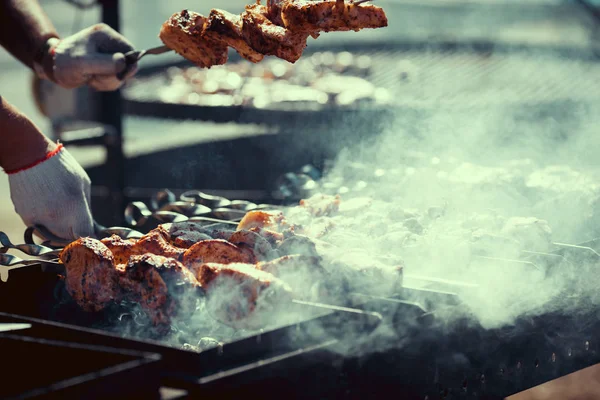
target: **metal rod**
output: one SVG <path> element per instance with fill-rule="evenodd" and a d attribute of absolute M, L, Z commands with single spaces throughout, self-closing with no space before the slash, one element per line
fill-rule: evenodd
<path fill-rule="evenodd" d="M 100 118 L 102 123 L 114 129 L 114 139 L 106 149 L 107 153 L 105 167 L 110 183 L 111 181 L 110 200 L 111 210 L 108 217 L 111 220 L 102 222 L 107 225 L 119 225 L 122 220 L 121 210 L 125 208 L 126 202 L 124 197 L 125 181 L 125 158 L 123 150 L 123 112 L 121 92 L 119 90 L 111 92 L 100 92 Z M 100 0 L 102 11 L 102 21 L 116 31 L 120 31 L 120 23 L 119 0 Z"/>
<path fill-rule="evenodd" d="M 576 0 L 576 2 L 590 14 L 595 20 L 596 24 L 600 24 L 600 11 L 597 7 L 592 4 L 587 0 Z"/>

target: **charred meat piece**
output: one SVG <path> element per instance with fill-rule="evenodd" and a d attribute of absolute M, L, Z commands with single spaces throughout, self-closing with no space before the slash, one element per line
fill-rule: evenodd
<path fill-rule="evenodd" d="M 271 21 L 276 25 L 281 26 L 285 26 L 283 20 L 281 16 L 281 10 L 282 0 L 267 0 L 267 7 L 266 14 L 267 18 Z"/>
<path fill-rule="evenodd" d="M 120 292 L 119 288 L 118 273 L 114 266 L 114 256 L 107 246 L 98 240 L 86 237 L 78 239 L 64 248 L 60 254 L 60 259 L 66 269 L 66 287 L 67 291 L 79 306 L 86 311 L 97 312 L 104 308 L 111 302 L 119 299 Z"/>
<path fill-rule="evenodd" d="M 133 239 L 123 239 L 116 235 L 103 239 L 100 241 L 110 249 L 114 256 L 115 264 L 126 264 L 132 256 L 150 253 L 178 259 L 185 251 L 185 249 L 171 245 L 168 240 L 169 238 L 169 232 L 162 226 L 160 226 L 137 240 Z"/>
<path fill-rule="evenodd" d="M 164 226 L 159 226 L 140 238 L 134 246 L 134 250 L 131 255 L 139 255 L 149 253 L 179 259 L 186 250 L 182 248 L 174 246 L 169 243 L 170 236 L 169 233 Z"/>
<path fill-rule="evenodd" d="M 282 26 L 275 25 L 267 16 L 267 7 L 256 4 L 248 7 L 242 15 L 242 35 L 244 39 L 254 50 L 265 55 L 272 55 L 294 64 L 301 57 L 303 52 L 306 47 L 309 34 L 305 32 L 294 32 Z"/>
<path fill-rule="evenodd" d="M 178 261 L 171 258 L 153 254 L 145 254 L 131 257 L 120 278 L 121 287 L 127 291 L 126 299 L 139 303 L 149 316 L 154 326 L 168 325 L 173 317 L 180 315 L 185 317 L 190 315 L 195 311 L 196 305 L 201 288 L 194 275 Z"/>
<path fill-rule="evenodd" d="M 256 227 L 254 227 L 248 230 L 255 233 L 259 235 L 268 241 L 272 246 L 276 246 L 284 239 L 284 235 L 281 233 L 272 230 Z"/>
<path fill-rule="evenodd" d="M 273 246 L 274 246 L 284 239 L 284 235 L 278 231 L 285 223 L 282 213 L 275 214 L 264 211 L 251 211 L 246 213 L 240 222 L 237 227 L 237 231 L 250 231 L 256 233 L 264 238 Z"/>
<path fill-rule="evenodd" d="M 199 242 L 190 247 L 183 255 L 182 263 L 189 268 L 205 263 L 219 263 L 223 264 L 236 263 L 245 263 L 253 261 L 249 255 L 233 244 L 221 239 L 213 239 Z"/>
<path fill-rule="evenodd" d="M 292 299 L 292 290 L 286 283 L 267 272 L 257 270 L 253 264 L 235 263 L 230 264 L 206 263 L 191 267 L 192 271 L 206 292 L 208 311 L 218 320 L 233 327 L 253 329 L 265 326 L 279 306 L 284 305 Z"/>
<path fill-rule="evenodd" d="M 113 235 L 107 238 L 101 239 L 101 241 L 112 253 L 114 257 L 114 263 L 118 265 L 119 264 L 125 264 L 128 262 L 130 255 L 135 254 L 136 240 L 134 239 L 123 239 L 114 233 Z"/>
<path fill-rule="evenodd" d="M 277 248 L 280 254 L 289 255 L 301 255 L 305 256 L 318 257 L 318 254 L 315 242 L 308 237 L 303 235 L 294 235 L 284 240 L 279 244 Z"/>
<path fill-rule="evenodd" d="M 370 4 L 347 2 L 343 0 L 282 0 L 278 6 L 284 26 L 292 31 L 317 32 L 344 31 L 357 31 L 367 28 L 380 28 L 388 26 L 387 16 L 382 8 Z"/>
<path fill-rule="evenodd" d="M 214 229 L 210 234 L 211 237 L 215 239 L 229 240 L 232 235 L 232 234 L 236 232 L 232 230 L 218 229 Z"/>
<path fill-rule="evenodd" d="M 256 211 L 247 212 L 237 226 L 237 230 L 249 230 L 252 228 L 276 228 L 279 224 L 280 216 L 266 211 L 254 210 Z"/>
<path fill-rule="evenodd" d="M 186 222 L 171 223 L 167 229 L 170 240 L 170 243 L 177 247 L 187 249 L 199 241 L 212 239 L 208 231 L 200 224 L 186 221 Z"/>
<path fill-rule="evenodd" d="M 262 271 L 268 272 L 281 279 L 290 285 L 296 296 L 305 299 L 309 299 L 313 298 L 318 299 L 322 298 L 326 294 L 323 294 L 320 286 L 326 276 L 326 271 L 321 264 L 321 258 L 302 255 L 287 255 L 270 261 L 256 263 L 256 268 Z"/>
<path fill-rule="evenodd" d="M 233 48 L 245 59 L 253 63 L 259 63 L 264 57 L 264 55 L 256 51 L 246 42 L 242 36 L 242 21 L 241 17 L 220 9 L 212 9 L 209 15 L 203 34 L 204 37 L 212 41 L 217 41 Z"/>
<path fill-rule="evenodd" d="M 244 230 L 234 232 L 229 239 L 230 242 L 246 252 L 252 255 L 252 262 L 261 261 L 268 258 L 273 250 L 273 248 L 270 243 L 266 239 L 255 232 Z"/>
<path fill-rule="evenodd" d="M 185 58 L 202 68 L 209 68 L 214 65 L 222 65 L 226 63 L 228 59 L 228 50 L 227 45 L 220 40 L 216 41 L 202 35 L 207 18 L 197 13 L 188 10 L 184 10 L 171 16 L 162 26 L 159 37 L 164 44 Z"/>
<path fill-rule="evenodd" d="M 307 199 L 302 199 L 299 203 L 301 207 L 305 207 L 311 214 L 318 217 L 321 216 L 328 216 L 339 211 L 339 206 L 341 201 L 339 195 L 334 196 L 321 194 L 316 194 L 311 197 Z"/>

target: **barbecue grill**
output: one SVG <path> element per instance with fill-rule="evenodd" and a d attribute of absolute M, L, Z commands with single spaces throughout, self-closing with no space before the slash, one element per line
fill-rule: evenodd
<path fill-rule="evenodd" d="M 15 245 L 4 235 L 0 236 L 4 252 L 10 248 L 31 256 L 34 260 L 26 261 L 4 254 L 0 260 L 14 268 L 3 275 L 0 323 L 29 323 L 32 328 L 10 333 L 27 341 L 73 343 L 93 352 L 93 346 L 106 346 L 109 352 L 140 352 L 154 355 L 162 385 L 181 389 L 193 394 L 234 398 L 249 390 L 269 388 L 264 397 L 279 398 L 284 395 L 300 398 L 329 397 L 358 398 L 377 395 L 385 396 L 391 389 L 407 398 L 502 398 L 600 362 L 597 333 L 599 326 L 591 311 L 587 313 L 558 311 L 534 317 L 523 317 L 509 328 L 487 329 L 467 322 L 468 313 L 457 294 L 466 284 L 404 273 L 402 284 L 387 296 L 355 288 L 342 303 L 307 310 L 302 319 L 288 325 L 212 344 L 198 352 L 169 341 L 131 330 L 124 338 L 122 315 L 131 311 L 111 309 L 98 315 L 80 312 L 65 296 L 53 260 L 57 243 L 41 226 L 26 231 L 27 244 Z M 228 226 L 240 219 L 239 210 L 266 209 L 276 207 L 218 198 L 192 190 L 179 197 L 166 190 L 155 194 L 150 205 L 139 202 L 130 204 L 125 212 L 129 227 L 100 229 L 100 237 L 116 233 L 123 237 L 137 237 L 160 223 L 190 220 L 209 226 Z M 578 245 L 558 244 L 555 253 L 513 261 L 547 262 L 547 266 L 567 261 L 575 264 L 598 256 L 599 240 Z M 443 319 L 444 313 L 465 314 L 465 320 L 456 319 L 451 330 L 447 331 L 436 322 Z M 392 333 L 395 344 L 407 339 L 408 346 L 392 346 L 384 339 Z M 33 231 L 47 239 L 41 246 L 33 243 Z M 324 334 L 311 334 L 315 326 L 326 329 Z M 581 303 L 577 309 L 594 309 Z"/>
<path fill-rule="evenodd" d="M 30 323 L 33 328 L 11 333 L 11 339 L 115 355 L 114 364 L 131 357 L 156 367 L 157 384 L 183 389 L 194 395 L 234 399 L 255 392 L 264 398 L 359 398 L 396 395 L 402 398 L 435 399 L 502 398 L 600 362 L 597 319 L 594 311 L 591 305 L 556 306 L 556 311 L 519 319 L 512 327 L 490 330 L 472 323 L 458 294 L 467 284 L 405 273 L 397 290 L 386 295 L 356 288 L 339 304 L 309 306 L 302 320 L 214 343 L 199 351 L 133 330 L 131 335 L 121 337 L 125 327 L 136 327 L 136 312 L 113 308 L 98 316 L 79 312 L 66 295 L 55 263 L 56 249 L 64 246 L 41 228 L 32 228 L 25 233 L 26 246 L 15 246 L 2 236 L 2 247 L 21 257 L 24 251 L 30 262 L 2 255 L 2 270 L 0 323 Z M 124 161 L 120 146 L 121 104 L 108 94 L 102 99 L 104 123 L 116 126 L 119 140 L 107 165 L 116 166 L 121 180 L 104 179 L 99 169 L 89 170 L 95 184 L 106 185 L 116 182 L 118 195 L 126 193 L 125 170 L 151 170 L 138 167 L 148 162 L 155 168 L 144 186 L 141 176 L 130 182 L 143 187 L 129 188 L 129 203 L 116 228 L 99 229 L 100 236 L 116 233 L 123 237 L 137 237 L 161 223 L 191 220 L 208 225 L 227 227 L 236 222 L 246 209 L 275 208 L 302 198 L 302 177 L 285 174 L 309 162 L 321 169 L 342 147 L 363 137 L 365 131 L 375 137 L 401 111 L 407 126 L 441 107 L 457 113 L 472 113 L 490 106 L 518 110 L 531 119 L 547 113 L 569 122 L 569 107 L 597 102 L 596 54 L 588 48 L 565 46 L 535 46 L 535 57 L 531 47 L 499 42 L 450 40 L 436 41 L 420 38 L 407 42 L 366 43 L 308 50 L 307 55 L 348 52 L 370 56 L 374 67 L 369 81 L 402 94 L 389 106 L 366 105 L 357 116 L 356 108 L 309 107 L 260 109 L 239 106 L 215 107 L 168 103 L 127 90 L 124 101 L 125 112 L 136 116 L 276 125 L 279 135 L 224 143 L 217 150 L 233 158 L 246 152 L 251 143 L 265 156 L 259 163 L 254 156 L 222 170 L 215 180 L 189 180 L 184 184 L 151 197 L 157 186 L 173 187 L 173 171 L 184 167 L 176 161 L 190 158 L 162 154 L 170 163 L 157 162 L 156 154 Z M 556 243 L 552 253 L 525 252 L 510 264 L 541 266 L 545 270 L 597 261 L 600 242 L 592 241 L 576 245 Z M 141 69 L 139 79 L 161 81 L 166 67 L 186 68 L 189 64 L 179 63 Z M 238 202 L 222 199 L 208 205 L 206 194 L 187 190 L 203 186 Z M 510 72 L 522 67 L 532 72 L 528 79 L 515 85 Z M 454 321 L 452 330 L 439 326 L 446 314 L 466 315 Z M 222 176 L 241 175 L 242 169 L 255 178 L 229 182 Z M 410 346 L 393 346 L 387 341 L 390 335 L 401 342 L 405 337 Z M 309 335 L 313 326 L 329 327 L 325 335 Z M 312 149 L 309 159 L 296 155 L 297 149 Z M 48 241 L 34 246 L 34 230 Z M 353 327 L 351 336 L 339 329 L 341 322 Z M 105 18 L 117 19 L 105 1 Z M 288 151 L 274 159 L 267 156 L 282 148 Z M 523 6 L 528 12 L 536 14 L 542 8 Z M 145 384 L 139 388 L 153 392 L 157 387 Z M 560 82 L 566 71 L 575 78 Z M 564 11 L 563 6 L 552 9 L 549 13 Z M 195 148 L 187 156 L 199 157 Z M 205 146 L 206 155 L 216 148 Z"/>

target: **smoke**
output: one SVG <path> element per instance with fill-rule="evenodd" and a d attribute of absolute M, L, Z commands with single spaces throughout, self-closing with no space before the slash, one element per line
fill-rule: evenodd
<path fill-rule="evenodd" d="M 560 243 L 578 244 L 595 238 L 598 234 L 599 219 L 597 151 L 600 139 L 595 132 L 599 116 L 588 103 L 582 105 L 557 106 L 545 113 L 533 108 L 482 107 L 473 112 L 448 109 L 423 113 L 415 124 L 408 124 L 405 116 L 399 115 L 374 142 L 370 137 L 342 150 L 314 193 L 341 194 L 340 211 L 330 216 L 314 217 L 301 208 L 287 210 L 288 219 L 305 227 L 314 236 L 332 245 L 321 250 L 325 265 L 336 274 L 345 273 L 356 281 L 355 291 L 367 280 L 359 275 L 371 267 L 385 271 L 379 287 L 370 294 L 387 297 L 390 293 L 388 283 L 394 267 L 403 264 L 406 285 L 455 293 L 462 307 L 448 309 L 443 301 L 431 300 L 431 296 L 418 295 L 417 301 L 433 310 L 439 309 L 435 323 L 446 334 L 456 328 L 459 321 L 489 329 L 512 326 L 521 318 L 560 312 L 567 314 L 587 313 L 598 301 L 598 280 L 592 271 L 600 257 L 589 250 L 571 248 L 565 256 L 557 256 L 556 252 L 567 248 Z M 407 346 L 411 341 L 388 327 L 381 335 L 388 339 L 384 346 Z M 406 318 L 402 323 L 419 325 Z"/>
<path fill-rule="evenodd" d="M 600 148 L 593 130 L 594 113 L 574 106 L 567 123 L 578 128 L 569 136 L 562 135 L 565 125 L 551 118 L 522 118 L 523 111 L 490 107 L 475 114 L 447 110 L 424 114 L 410 125 L 401 115 L 376 139 L 366 138 L 341 152 L 314 192 L 328 194 L 342 196 L 338 212 L 316 217 L 301 206 L 284 210 L 288 221 L 302 226 L 315 247 L 329 276 L 325 287 L 306 289 L 323 277 L 306 275 L 281 276 L 282 280 L 300 289 L 305 300 L 319 302 L 337 298 L 370 311 L 381 312 L 398 291 L 398 269 L 402 266 L 404 290 L 400 293 L 423 308 L 407 302 L 396 303 L 393 312 L 371 337 L 360 335 L 372 328 L 373 321 L 353 319 L 341 311 L 339 318 L 322 318 L 316 323 L 304 324 L 302 331 L 292 330 L 290 340 L 300 346 L 334 335 L 345 340 L 345 346 L 335 348 L 340 352 L 370 352 L 397 347 L 417 352 L 426 337 L 456 333 L 466 325 L 494 329 L 515 325 L 519 319 L 560 312 L 585 316 L 599 301 L 597 293 L 598 282 L 593 269 L 600 257 L 589 251 L 562 246 L 555 243 L 580 243 L 595 238 L 599 213 L 597 172 L 592 148 Z M 214 316 L 225 309 L 239 289 L 231 288 L 213 294 L 214 304 L 199 300 L 199 307 L 191 317 L 173 320 L 170 334 L 157 334 L 162 342 L 197 352 L 289 324 L 293 325 L 328 312 L 324 309 L 288 305 L 267 311 L 268 323 L 257 330 L 235 328 L 219 322 Z M 121 324 L 120 334 L 145 338 L 152 330 L 142 311 L 132 310 L 126 318 L 133 319 L 128 325 Z M 433 322 L 419 315 L 424 311 L 434 311 Z M 314 257 L 313 247 L 307 246 L 305 256 Z M 292 253 L 304 248 L 295 243 Z M 314 264 L 302 269 L 314 272 Z M 326 208 L 332 198 L 323 199 Z M 557 250 L 569 251 L 557 256 Z"/>

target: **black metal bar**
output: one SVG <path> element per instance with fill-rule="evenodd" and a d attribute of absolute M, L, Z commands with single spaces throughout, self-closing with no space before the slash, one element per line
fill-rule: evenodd
<path fill-rule="evenodd" d="M 587 0 L 576 0 L 577 3 L 589 14 L 593 17 L 596 23 L 596 24 L 600 24 L 600 9 L 592 4 Z"/>
<path fill-rule="evenodd" d="M 103 124 L 107 126 L 113 127 L 115 131 L 112 143 L 106 147 L 107 151 L 105 166 L 106 173 L 110 178 L 110 199 L 111 211 L 106 218 L 110 221 L 102 221 L 106 224 L 119 224 L 122 219 L 121 213 L 125 206 L 124 192 L 125 186 L 125 158 L 123 150 L 123 112 L 121 91 L 114 91 L 100 93 L 100 119 Z M 120 27 L 119 0 L 101 0 L 100 2 L 102 9 L 102 22 L 119 31 Z"/>

